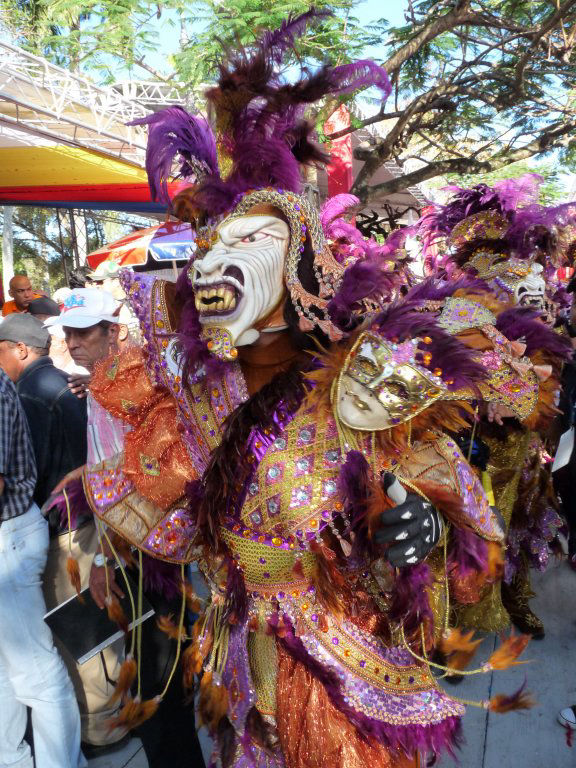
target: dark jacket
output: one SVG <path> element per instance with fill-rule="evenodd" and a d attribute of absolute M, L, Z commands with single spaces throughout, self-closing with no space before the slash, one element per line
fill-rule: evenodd
<path fill-rule="evenodd" d="M 68 389 L 68 375 L 54 366 L 50 357 L 40 357 L 25 370 L 15 385 L 28 421 L 38 470 L 38 477 L 34 494 L 34 499 L 39 506 L 43 505 L 58 482 L 69 472 L 86 463 L 87 445 L 87 420 L 86 399 L 80 400 Z"/>

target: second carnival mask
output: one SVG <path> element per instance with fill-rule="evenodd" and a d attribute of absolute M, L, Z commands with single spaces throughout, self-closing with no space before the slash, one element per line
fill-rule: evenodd
<path fill-rule="evenodd" d="M 447 392 L 442 379 L 419 362 L 416 355 L 425 359 L 426 353 L 419 350 L 419 338 L 398 344 L 394 344 L 371 332 L 364 332 L 357 340 L 347 358 L 340 375 L 336 391 L 336 412 L 341 422 L 350 428 L 363 431 L 376 431 L 396 426 L 413 418 Z"/>

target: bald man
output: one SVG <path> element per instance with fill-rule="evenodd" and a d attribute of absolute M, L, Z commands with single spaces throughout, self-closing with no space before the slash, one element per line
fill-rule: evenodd
<path fill-rule="evenodd" d="M 32 288 L 29 278 L 25 275 L 16 275 L 10 280 L 9 287 L 9 294 L 13 300 L 5 303 L 2 309 L 2 315 L 4 316 L 15 313 L 28 312 L 29 305 L 34 299 L 41 298 L 41 294 L 36 293 Z"/>

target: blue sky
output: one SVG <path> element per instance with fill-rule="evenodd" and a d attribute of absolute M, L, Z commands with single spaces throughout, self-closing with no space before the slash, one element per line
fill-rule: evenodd
<path fill-rule="evenodd" d="M 386 18 L 391 26 L 400 26 L 405 23 L 404 10 L 407 4 L 406 0 L 363 0 L 354 10 L 354 14 L 363 25 L 381 18 Z M 152 66 L 162 71 L 166 71 L 166 57 L 177 50 L 179 45 L 177 29 L 169 23 L 169 13 L 165 12 L 159 21 L 153 20 L 149 26 L 154 27 L 157 23 L 160 39 L 160 44 L 158 53 L 151 52 L 146 55 L 146 61 Z M 368 56 L 379 58 L 379 51 L 374 49 L 366 52 Z M 142 74 L 143 79 L 147 79 L 148 75 Z"/>

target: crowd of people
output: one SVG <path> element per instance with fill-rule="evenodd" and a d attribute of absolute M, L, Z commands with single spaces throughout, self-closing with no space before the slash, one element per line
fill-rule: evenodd
<path fill-rule="evenodd" d="M 0 326 L 0 691 L 0 765 L 32 766 L 25 711 L 30 706 L 36 768 L 84 766 L 84 754 L 114 747 L 134 729 L 142 738 L 150 766 L 203 766 L 194 723 L 206 725 L 213 743 L 211 764 L 229 768 L 425 768 L 456 748 L 465 705 L 437 682 L 514 666 L 529 640 L 545 639 L 545 626 L 530 608 L 532 569 L 544 569 L 567 541 L 569 563 L 576 567 L 576 519 L 573 512 L 574 328 L 570 285 L 559 279 L 558 266 L 572 266 L 576 249 L 575 207 L 540 205 L 538 176 L 451 190 L 451 199 L 381 242 L 358 229 L 352 215 L 360 201 L 348 194 L 330 198 L 319 211 L 304 190 L 302 164 L 325 162 L 302 115 L 312 101 L 372 84 L 388 95 L 387 73 L 371 62 L 327 68 L 288 86 L 278 70 L 300 25 L 269 34 L 259 45 L 221 64 L 219 84 L 206 94 L 217 128 L 177 107 L 149 115 L 148 173 L 152 193 L 195 229 L 195 254 L 176 282 L 124 269 L 102 286 L 68 288 L 52 299 L 35 293 L 26 275 L 14 276 Z M 120 637 L 80 665 L 67 648 L 66 637 L 53 638 L 43 616 L 79 592 L 121 628 Z M 530 694 L 522 687 L 476 703 L 497 714 L 531 707 Z M 500 647 L 474 670 L 475 631 L 503 633 Z M 183 189 L 169 201 L 165 181 L 179 158 Z M 558 714 L 563 726 L 576 728 L 576 707 Z M 146 601 L 157 616 L 141 623 Z"/>

